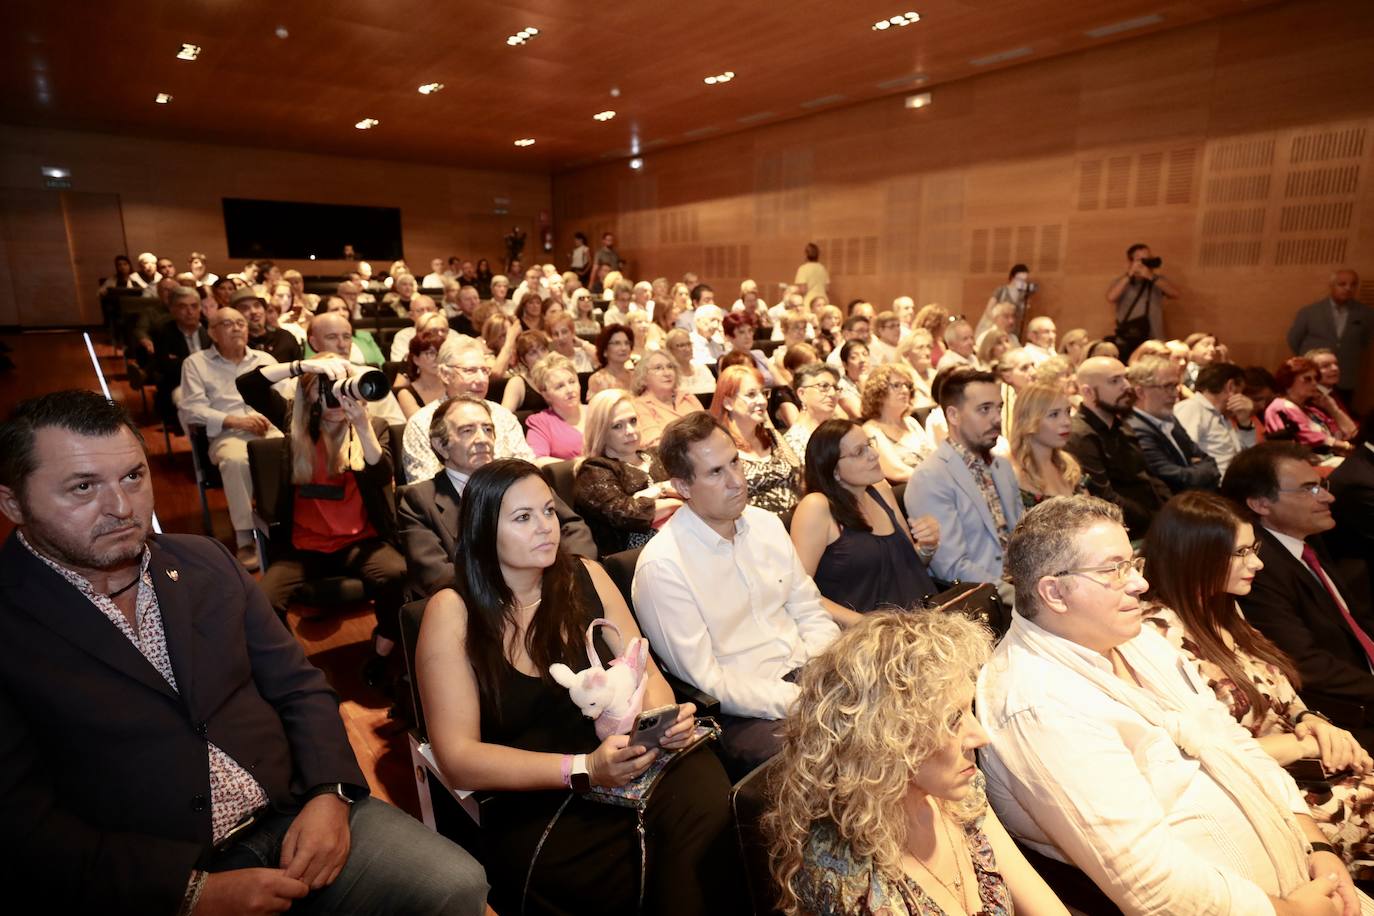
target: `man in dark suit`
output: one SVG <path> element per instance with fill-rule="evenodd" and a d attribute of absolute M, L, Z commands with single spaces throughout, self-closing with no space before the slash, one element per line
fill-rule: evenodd
<path fill-rule="evenodd" d="M 1336 526 L 1327 539 L 1330 550 L 1339 557 L 1359 560 L 1365 564 L 1370 576 L 1371 588 L 1374 592 L 1374 437 L 1374 411 L 1364 418 L 1358 437 L 1354 440 L 1355 450 L 1331 474 L 1328 479 L 1334 501 L 1332 511 Z"/>
<path fill-rule="evenodd" d="M 403 487 L 398 493 L 398 521 L 399 537 L 408 570 L 408 588 L 414 598 L 428 597 L 452 583 L 455 551 L 460 537 L 459 516 L 462 492 L 471 473 L 495 459 L 495 428 L 487 402 L 473 396 L 459 395 L 441 404 L 430 425 L 431 446 L 444 465 L 434 477 Z M 570 553 L 595 559 L 598 553 L 588 525 L 555 493 L 555 508 L 561 524 L 561 548 Z"/>
<path fill-rule="evenodd" d="M 201 321 L 201 303 L 199 293 L 188 287 L 180 287 L 172 297 L 170 305 L 171 320 L 154 330 L 152 337 L 154 344 L 151 372 L 152 378 L 157 387 L 155 400 L 159 416 L 170 425 L 180 426 L 176 414 L 174 393 L 181 385 L 183 361 L 191 354 L 210 347 L 211 340 Z"/>
<path fill-rule="evenodd" d="M 1354 576 L 1337 565 L 1314 536 L 1333 529 L 1332 498 L 1306 449 L 1293 443 L 1273 441 L 1245 450 L 1233 460 L 1223 480 L 1222 491 L 1246 511 L 1253 523 L 1264 567 L 1255 578 L 1250 594 L 1238 599 L 1246 618 L 1296 663 L 1302 682 L 1301 694 L 1308 705 L 1354 733 L 1364 747 L 1374 747 L 1374 616 L 1362 567 Z"/>
<path fill-rule="evenodd" d="M 1181 374 L 1176 363 L 1162 357 L 1143 357 L 1126 371 L 1135 396 L 1135 410 L 1125 419 L 1144 455 L 1149 473 L 1166 484 L 1174 494 L 1189 489 L 1216 490 L 1222 476 L 1214 459 L 1202 451 L 1175 419 L 1173 409 L 1178 400 Z"/>
<path fill-rule="evenodd" d="M 1341 269 L 1331 275 L 1328 296 L 1299 310 L 1287 334 L 1287 341 L 1294 355 L 1300 355 L 1314 349 L 1331 349 L 1339 359 L 1340 379 L 1335 389 L 1345 404 L 1353 404 L 1353 394 L 1361 376 L 1363 353 L 1374 338 L 1374 308 L 1355 299 L 1359 286 L 1359 277 L 1353 270 Z"/>
<path fill-rule="evenodd" d="M 150 534 L 153 494 L 143 443 L 123 409 L 91 392 L 62 391 L 25 402 L 0 429 L 0 510 L 17 528 L 0 550 L 0 818 L 0 873 L 10 888 L 40 893 L 44 912 L 157 913 L 373 912 L 482 913 L 485 899 L 483 872 L 466 853 L 389 805 L 370 798 L 338 714 L 337 698 L 230 553 L 216 541 L 196 536 Z"/>

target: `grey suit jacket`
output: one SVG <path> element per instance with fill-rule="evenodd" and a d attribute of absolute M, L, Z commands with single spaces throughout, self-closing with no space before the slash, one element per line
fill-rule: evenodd
<path fill-rule="evenodd" d="M 1299 310 L 1287 335 L 1287 341 L 1293 353 L 1299 355 L 1312 349 L 1327 348 L 1336 353 L 1340 366 L 1339 388 L 1354 389 L 1359 381 L 1363 352 L 1374 338 L 1374 308 L 1358 301 L 1351 301 L 1343 334 L 1337 337 L 1335 320 L 1331 301 L 1328 296 Z"/>

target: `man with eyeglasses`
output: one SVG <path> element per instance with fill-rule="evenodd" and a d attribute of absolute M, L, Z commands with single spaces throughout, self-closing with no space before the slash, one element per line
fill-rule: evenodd
<path fill-rule="evenodd" d="M 247 443 L 253 439 L 282 435 L 265 416 L 248 407 L 237 387 L 236 378 L 260 367 L 277 364 L 277 360 L 265 351 L 248 348 L 249 322 L 235 307 L 220 308 L 208 327 L 212 346 L 189 355 L 182 365 L 180 415 L 183 423 L 203 426 L 210 440 L 209 456 L 219 469 L 237 544 L 237 559 L 248 571 L 257 571 L 259 563 L 253 543 L 252 483 L 249 468 Z M 236 304 L 248 298 L 262 304 L 251 290 L 243 290 L 233 296 Z"/>
<path fill-rule="evenodd" d="M 1190 489 L 1217 490 L 1221 475 L 1214 459 L 1201 450 L 1174 417 L 1173 408 L 1178 401 L 1181 372 L 1173 361 L 1160 357 L 1142 357 L 1126 371 L 1134 394 L 1135 406 L 1125 423 L 1134 433 L 1151 475 L 1162 481 L 1175 493 Z"/>
<path fill-rule="evenodd" d="M 1308 705 L 1356 735 L 1364 747 L 1374 747 L 1374 614 L 1371 608 L 1364 562 L 1355 558 L 1337 564 L 1317 536 L 1336 527 L 1331 508 L 1334 501 L 1308 450 L 1291 442 L 1271 441 L 1243 451 L 1230 463 L 1221 491 L 1243 508 L 1254 524 L 1265 567 L 1255 577 L 1250 593 L 1238 600 L 1247 619 L 1295 662 L 1302 682 L 1301 695 Z"/>
<path fill-rule="evenodd" d="M 453 346 L 440 351 L 437 370 L 445 385 L 445 394 L 448 398 L 466 394 L 483 401 L 488 405 L 495 430 L 495 458 L 518 458 L 533 462 L 537 459 L 525 438 L 518 420 L 511 411 L 486 398 L 490 380 L 490 368 L 487 356 L 480 342 L 470 338 L 458 337 Z M 442 469 L 442 463 L 433 450 L 430 432 L 433 417 L 442 402 L 435 400 L 421 408 L 407 421 L 403 439 L 403 469 L 406 481 L 413 483 L 431 478 Z"/>
<path fill-rule="evenodd" d="M 979 675 L 974 706 L 990 741 L 979 753 L 989 801 L 1007 829 L 1047 871 L 1065 862 L 1080 868 L 1123 913 L 1193 915 L 1335 913 L 1332 896 L 1348 915 L 1359 911 L 1359 897 L 1340 858 L 1327 845 L 1293 780 L 1219 701 L 1200 675 L 1160 633 L 1142 625 L 1143 559 L 1135 556 L 1119 508 L 1099 498 L 1079 495 L 1047 500 L 1026 513 L 1007 546 L 1007 569 L 1017 592 L 1012 625 Z M 1107 906 L 1099 901 L 1088 912 L 1104 912 Z"/>

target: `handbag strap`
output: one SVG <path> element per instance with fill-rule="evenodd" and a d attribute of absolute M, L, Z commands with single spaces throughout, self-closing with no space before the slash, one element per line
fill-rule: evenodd
<path fill-rule="evenodd" d="M 616 624 L 605 618 L 595 618 L 587 627 L 585 638 L 585 643 L 589 664 L 593 667 L 603 667 L 602 663 L 594 645 L 595 632 L 598 626 L 604 626 L 615 632 L 618 641 L 622 641 L 620 631 Z"/>

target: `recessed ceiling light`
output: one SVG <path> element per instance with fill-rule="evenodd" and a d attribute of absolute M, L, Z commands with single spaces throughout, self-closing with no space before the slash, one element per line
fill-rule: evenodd
<path fill-rule="evenodd" d="M 722 84 L 728 82 L 734 78 L 735 74 L 733 71 L 727 71 L 717 75 L 705 77 L 703 81 L 708 85 Z"/>
<path fill-rule="evenodd" d="M 633 170 L 638 170 L 642 169 L 644 163 L 642 158 L 636 157 L 629 160 L 629 167 Z"/>
<path fill-rule="evenodd" d="M 905 107 L 912 109 L 918 109 L 930 106 L 932 99 L 931 93 L 926 92 L 915 95 L 909 96 L 905 99 Z"/>
<path fill-rule="evenodd" d="M 920 15 L 912 10 L 903 14 L 893 16 L 887 19 L 877 21 L 873 24 L 872 29 L 878 31 L 883 31 L 893 27 L 904 27 L 920 21 Z"/>
<path fill-rule="evenodd" d="M 444 88 L 444 83 L 432 82 L 420 86 L 418 89 L 419 93 L 426 95 L 430 95 L 436 93 Z"/>
<path fill-rule="evenodd" d="M 379 125 L 380 121 L 374 118 L 363 118 L 355 124 L 355 128 L 361 130 L 367 130 Z"/>
<path fill-rule="evenodd" d="M 606 110 L 593 115 L 594 120 L 603 122 L 611 120 L 616 116 L 616 112 L 612 110 Z"/>
<path fill-rule="evenodd" d="M 532 26 L 529 26 L 510 36 L 506 40 L 508 45 L 513 47 L 522 45 L 540 34 L 540 30 Z"/>
<path fill-rule="evenodd" d="M 45 178 L 62 179 L 67 179 L 71 177 L 71 173 L 69 169 L 57 167 L 41 167 L 41 173 Z"/>
<path fill-rule="evenodd" d="M 201 46 L 190 43 L 183 43 L 176 56 L 179 60 L 195 61 L 201 52 Z"/>
<path fill-rule="evenodd" d="M 514 145 L 518 147 L 526 147 L 534 145 L 536 141 L 532 138 L 522 138 L 514 141 Z"/>
<path fill-rule="evenodd" d="M 173 100 L 173 96 L 168 93 L 156 93 L 155 102 L 159 104 L 168 104 Z"/>
<path fill-rule="evenodd" d="M 284 26 L 278 26 L 275 30 L 274 34 L 280 39 L 285 39 L 289 37 L 289 30 Z"/>

